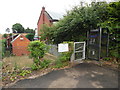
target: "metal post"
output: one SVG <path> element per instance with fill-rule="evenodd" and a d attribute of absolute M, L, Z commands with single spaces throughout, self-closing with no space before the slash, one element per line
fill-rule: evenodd
<path fill-rule="evenodd" d="M 102 30 L 100 26 L 99 33 L 100 33 L 99 40 L 99 53 L 98 60 L 100 60 L 101 52 L 101 38 Z"/>
<path fill-rule="evenodd" d="M 89 52 L 88 47 L 88 43 L 89 39 L 88 41 L 89 37 L 89 31 L 87 31 L 87 38 L 86 49 L 86 59 L 88 59 L 88 50 Z"/>
<path fill-rule="evenodd" d="M 107 40 L 108 38 L 107 43 L 107 58 L 109 54 L 109 32 L 106 33 L 108 33 L 108 37 Z"/>

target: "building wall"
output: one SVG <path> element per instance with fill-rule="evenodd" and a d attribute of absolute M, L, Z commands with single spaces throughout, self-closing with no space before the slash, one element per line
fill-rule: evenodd
<path fill-rule="evenodd" d="M 13 40 L 16 36 L 17 37 L 17 35 L 15 36 L 12 37 L 14 38 L 11 37 L 7 39 L 7 48 L 9 48 L 11 44 L 12 38 Z"/>
<path fill-rule="evenodd" d="M 43 6 L 41 13 L 41 14 L 38 21 L 37 27 L 38 31 L 38 35 L 40 35 L 41 34 L 40 29 L 42 29 L 43 24 L 45 24 L 49 26 L 53 25 L 52 24 L 52 22 L 50 22 L 50 21 L 47 17 L 44 12 L 45 12 L 45 8 Z"/>
<path fill-rule="evenodd" d="M 12 50 L 13 54 L 17 56 L 28 55 L 29 54 L 29 50 L 28 52 L 27 48 L 30 42 L 25 36 L 22 35 L 19 37 L 14 41 L 13 40 L 12 46 Z M 23 38 L 23 40 L 20 40 L 20 38 Z"/>

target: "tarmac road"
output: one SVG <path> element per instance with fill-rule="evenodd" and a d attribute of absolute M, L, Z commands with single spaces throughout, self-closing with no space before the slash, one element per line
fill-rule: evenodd
<path fill-rule="evenodd" d="M 75 66 L 71 68 L 62 70 L 54 71 L 51 72 L 43 76 L 33 79 L 28 79 L 22 80 L 13 85 L 14 86 L 8 87 L 11 88 L 118 88 L 118 72 L 114 70 L 107 68 L 98 66 L 94 64 L 82 63 L 80 64 Z"/>

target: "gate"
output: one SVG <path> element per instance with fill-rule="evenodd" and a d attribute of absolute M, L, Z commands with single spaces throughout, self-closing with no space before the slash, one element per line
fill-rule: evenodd
<path fill-rule="evenodd" d="M 83 42 L 75 42 L 74 45 L 74 60 L 76 61 L 80 60 L 85 59 L 85 44 L 87 43 Z"/>
<path fill-rule="evenodd" d="M 87 54 L 86 54 L 88 59 L 97 60 L 101 60 L 99 59 L 107 56 L 108 56 L 108 52 L 109 38 L 108 30 L 106 29 L 101 28 L 97 29 L 94 29 L 89 31 L 87 37 L 88 38 L 87 41 Z"/>

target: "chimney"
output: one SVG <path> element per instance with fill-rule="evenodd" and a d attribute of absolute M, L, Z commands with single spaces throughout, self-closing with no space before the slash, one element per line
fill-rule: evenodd
<path fill-rule="evenodd" d="M 43 5 L 42 10 L 43 11 L 45 11 L 45 7 Z"/>

